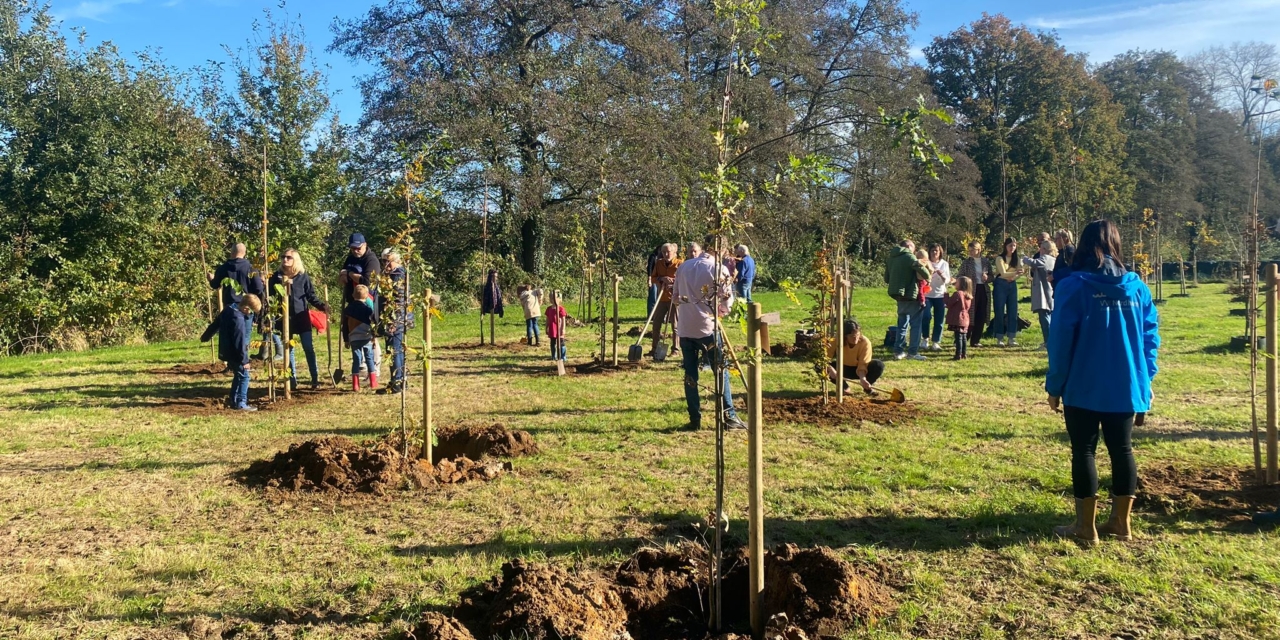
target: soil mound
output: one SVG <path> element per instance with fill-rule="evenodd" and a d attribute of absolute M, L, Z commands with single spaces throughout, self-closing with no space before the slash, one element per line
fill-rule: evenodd
<path fill-rule="evenodd" d="M 708 553 L 704 548 L 688 543 L 676 549 L 642 549 L 612 570 L 571 572 L 553 565 L 537 565 L 514 559 L 503 566 L 501 575 L 464 593 L 454 612 L 456 621 L 433 613 L 425 616 L 414 637 L 450 638 L 462 636 L 427 635 L 426 627 L 453 630 L 457 621 L 464 623 L 473 637 L 525 637 L 537 640 L 573 637 L 583 640 L 612 640 L 629 637 L 638 640 L 674 640 L 707 636 L 707 600 Z M 766 554 L 765 602 L 768 612 L 776 614 L 770 623 L 770 637 L 791 640 L 834 637 L 888 610 L 890 591 L 864 575 L 828 548 L 801 549 L 789 544 Z M 744 549 L 726 556 L 724 624 L 728 630 L 739 632 L 748 629 L 748 569 Z"/>
<path fill-rule="evenodd" d="M 631 338 L 649 338 L 653 331 L 645 329 L 640 326 L 632 326 L 626 333 L 625 335 Z"/>
<path fill-rule="evenodd" d="M 769 355 L 776 357 L 781 357 L 801 359 L 807 356 L 806 351 L 798 348 L 792 345 L 787 345 L 783 343 L 776 343 L 769 348 Z"/>
<path fill-rule="evenodd" d="M 438 444 L 433 450 L 434 457 L 438 460 L 466 457 L 472 460 L 480 460 L 486 456 L 511 458 L 537 454 L 539 450 L 531 434 L 521 430 L 511 430 L 500 423 L 487 426 L 474 426 L 464 427 L 438 435 Z"/>
<path fill-rule="evenodd" d="M 918 415 L 918 411 L 911 403 L 897 404 L 889 403 L 882 398 L 865 396 L 859 387 L 854 393 L 846 394 L 845 403 L 838 403 L 833 395 L 827 403 L 823 403 L 821 396 L 806 398 L 765 398 L 762 409 L 765 420 L 789 422 L 807 422 L 821 426 L 858 425 L 862 420 L 884 425 L 902 424 Z"/>
<path fill-rule="evenodd" d="M 189 364 L 181 364 L 166 368 L 151 369 L 148 373 L 162 375 L 195 375 L 212 376 L 225 374 L 227 370 L 225 363 L 221 362 L 215 362 L 213 363 Z"/>
<path fill-rule="evenodd" d="M 414 629 L 408 635 L 409 640 L 475 640 L 475 636 L 454 618 L 435 612 L 428 612 Z"/>
<path fill-rule="evenodd" d="M 1199 518 L 1229 522 L 1246 522 L 1254 512 L 1271 511 L 1280 503 L 1280 485 L 1270 486 L 1257 484 L 1253 469 L 1224 468 L 1179 469 L 1171 466 L 1140 470 L 1135 507 L 1140 510 L 1166 515 L 1189 514 Z"/>

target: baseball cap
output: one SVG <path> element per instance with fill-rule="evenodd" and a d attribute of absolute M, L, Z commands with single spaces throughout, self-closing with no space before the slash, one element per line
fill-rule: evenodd
<path fill-rule="evenodd" d="M 362 245 L 366 244 L 365 237 L 360 233 L 352 233 L 349 238 L 349 248 L 356 248 Z"/>

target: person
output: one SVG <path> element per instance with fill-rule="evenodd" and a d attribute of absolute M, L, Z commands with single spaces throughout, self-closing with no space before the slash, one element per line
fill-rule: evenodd
<path fill-rule="evenodd" d="M 973 282 L 968 276 L 960 276 L 956 282 L 956 291 L 946 297 L 946 320 L 949 330 L 954 331 L 955 349 L 953 360 L 960 360 L 967 359 L 968 333 L 971 321 L 971 310 L 973 301 L 972 292 Z"/>
<path fill-rule="evenodd" d="M 739 243 L 734 249 L 734 253 L 737 258 L 737 269 L 734 284 L 736 297 L 748 304 L 752 304 L 752 293 L 754 280 L 756 276 L 756 263 L 747 246 Z"/>
<path fill-rule="evenodd" d="M 224 307 L 219 319 L 219 358 L 224 361 L 228 370 L 232 372 L 233 376 L 228 406 L 233 410 L 248 411 L 258 410 L 247 402 L 250 377 L 250 368 L 249 345 L 247 335 L 251 328 L 244 319 L 261 311 L 261 301 L 256 294 L 241 294 L 237 302 Z"/>
<path fill-rule="evenodd" d="M 352 389 L 357 393 L 360 389 L 359 376 L 362 370 L 367 370 L 369 386 L 376 391 L 378 379 L 378 369 L 373 359 L 372 341 L 375 318 L 369 286 L 357 285 L 353 289 L 353 299 L 344 310 L 343 316 L 347 325 L 347 342 L 352 352 Z"/>
<path fill-rule="evenodd" d="M 676 310 L 672 300 L 675 275 L 683 261 L 677 257 L 678 246 L 669 242 L 663 248 L 663 254 L 661 258 L 655 265 L 650 274 L 651 281 L 656 282 L 660 288 L 659 299 L 653 315 L 653 331 L 651 335 L 651 354 L 656 350 L 657 346 L 662 340 L 662 330 L 665 324 L 673 330 L 673 353 L 678 353 L 679 347 L 674 335 L 676 326 Z"/>
<path fill-rule="evenodd" d="M 884 278 L 888 286 L 888 295 L 897 302 L 897 337 L 894 347 L 896 360 L 901 360 L 909 357 L 914 360 L 925 360 L 925 356 L 919 355 L 923 306 L 920 301 L 921 284 L 930 277 L 929 271 L 914 254 L 915 246 L 911 240 L 903 240 L 890 254 L 886 262 Z M 911 334 L 908 348 L 908 330 Z"/>
<path fill-rule="evenodd" d="M 654 307 L 657 305 L 660 288 L 658 283 L 654 281 L 651 275 L 653 273 L 655 264 L 662 259 L 665 244 L 660 244 L 648 255 L 646 270 L 648 281 L 648 295 L 646 311 L 646 317 L 653 315 Z"/>
<path fill-rule="evenodd" d="M 1157 372 L 1157 355 L 1160 344 L 1158 315 L 1147 286 L 1137 274 L 1125 270 L 1118 227 L 1106 220 L 1097 220 L 1084 228 L 1073 259 L 1072 274 L 1057 284 L 1055 313 L 1048 340 L 1048 372 L 1044 383 L 1051 409 L 1062 409 L 1071 445 L 1071 467 L 1076 516 L 1075 524 L 1055 528 L 1055 534 L 1092 545 L 1101 534 L 1121 540 L 1131 540 L 1130 514 L 1137 487 L 1137 472 L 1130 439 L 1136 417 L 1149 411 L 1153 397 L 1151 383 Z M 1107 522 L 1095 527 L 1098 480 L 1094 461 L 1100 430 L 1111 460 L 1113 509 Z"/>
<path fill-rule="evenodd" d="M 866 394 L 874 394 L 873 386 L 883 374 L 885 370 L 885 362 L 872 358 L 873 350 L 871 342 L 861 331 L 859 323 L 855 320 L 846 320 L 843 326 L 843 340 L 840 348 L 844 351 L 842 378 L 837 380 L 836 367 L 837 361 L 833 359 L 826 369 L 826 374 L 831 381 L 838 384 L 843 383 L 848 391 L 848 380 L 857 380 Z M 828 351 L 828 356 L 834 358 L 835 354 L 835 344 Z"/>
<path fill-rule="evenodd" d="M 1036 257 L 1024 257 L 1022 263 L 1026 266 L 1031 268 L 1032 275 L 1031 296 L 1031 307 L 1033 312 L 1037 314 L 1044 341 L 1040 345 L 1039 349 L 1045 349 L 1054 306 L 1052 276 L 1055 266 L 1058 250 L 1055 244 L 1049 240 L 1045 240 L 1040 243 L 1040 249 Z"/>
<path fill-rule="evenodd" d="M 247 248 L 244 243 L 234 243 L 230 249 L 228 259 L 213 272 L 207 275 L 210 287 L 215 290 L 220 288 L 224 309 L 240 303 L 243 295 L 250 294 L 258 298 L 260 309 L 264 287 L 261 275 L 246 258 Z M 255 311 L 244 316 L 245 328 L 243 335 L 246 351 L 248 348 L 254 324 Z M 234 285 L 227 282 L 229 279 Z"/>
<path fill-rule="evenodd" d="M 567 355 L 565 329 L 564 322 L 568 317 L 566 309 L 558 303 L 562 299 L 559 291 L 554 291 L 552 295 L 552 305 L 547 307 L 546 312 L 547 331 L 553 360 L 565 360 Z"/>
<path fill-rule="evenodd" d="M 925 307 L 923 313 L 921 335 L 927 338 L 932 336 L 927 348 L 933 351 L 941 351 L 940 341 L 942 336 L 944 319 L 946 312 L 945 299 L 948 285 L 952 279 L 950 266 L 945 258 L 945 251 L 939 243 L 932 243 L 928 251 L 928 267 L 930 271 L 929 290 L 925 295 Z"/>
<path fill-rule="evenodd" d="M 401 255 L 393 249 L 387 249 L 383 251 L 384 272 L 391 284 L 392 292 L 390 296 L 384 295 L 379 299 L 383 307 L 378 315 L 378 325 L 386 341 L 388 350 L 392 356 L 392 362 L 390 370 L 390 384 L 379 392 L 390 394 L 398 393 L 402 390 L 405 380 L 405 334 L 412 324 L 412 316 L 408 310 L 408 293 L 405 289 L 407 274 Z M 384 304 L 391 300 L 392 308 L 388 314 Z"/>
<path fill-rule="evenodd" d="M 1011 236 L 1005 239 L 1002 252 L 994 260 L 992 270 L 994 277 L 994 319 L 993 330 L 999 346 L 1017 346 L 1017 334 L 1019 329 L 1017 280 L 1022 276 L 1023 271 L 1019 264 L 1019 256 L 1017 250 L 1017 242 Z"/>
<path fill-rule="evenodd" d="M 319 378 L 308 305 L 326 313 L 330 312 L 328 306 L 318 297 L 301 257 L 296 249 L 291 248 L 286 250 L 282 256 L 282 266 L 270 279 L 269 284 L 273 289 L 277 285 L 290 285 L 288 303 L 290 340 L 294 334 L 298 337 L 306 359 L 311 381 L 310 385 L 313 390 L 319 387 Z M 296 390 L 298 386 L 296 364 L 296 355 L 291 349 L 290 354 L 291 388 Z M 283 334 L 283 319 L 277 322 L 277 335 Z"/>
<path fill-rule="evenodd" d="M 349 253 L 338 275 L 339 284 L 343 286 L 342 305 L 344 310 L 354 299 L 354 288 L 361 285 L 368 287 L 371 300 L 376 299 L 375 276 L 381 272 L 381 266 L 377 257 L 369 250 L 364 236 L 360 233 L 352 233 L 348 240 Z M 340 323 L 340 332 L 343 342 L 347 340 L 347 323 L 344 317 Z"/>
<path fill-rule="evenodd" d="M 541 314 L 541 300 L 543 293 L 541 289 L 535 289 L 530 285 L 526 284 L 520 286 L 517 294 L 523 309 L 526 322 L 526 332 L 527 338 L 526 343 L 532 346 L 540 346 L 540 338 L 538 320 Z"/>
<path fill-rule="evenodd" d="M 1054 241 L 1057 247 L 1057 258 L 1049 282 L 1057 282 L 1066 278 L 1071 272 L 1071 264 L 1075 251 L 1072 232 L 1064 228 L 1058 230 L 1054 236 Z"/>
<path fill-rule="evenodd" d="M 698 381 L 701 360 L 706 357 L 719 366 L 723 357 L 721 337 L 715 330 L 716 317 L 726 315 L 732 306 L 731 280 L 727 270 L 719 262 L 713 252 L 703 252 L 700 244 L 692 241 L 688 248 L 689 258 L 678 266 L 674 277 L 673 300 L 678 307 L 676 318 L 684 375 L 684 388 L 689 421 L 686 430 L 695 431 L 701 428 L 701 411 Z M 721 366 L 722 375 L 724 424 L 726 429 L 745 429 L 746 425 L 738 418 L 733 405 L 728 368 Z"/>
<path fill-rule="evenodd" d="M 492 268 L 488 273 L 486 282 L 482 291 L 481 300 L 481 314 L 493 314 L 504 318 L 504 307 L 501 290 L 498 280 L 498 271 Z"/>
<path fill-rule="evenodd" d="M 976 348 L 981 346 L 982 334 L 991 314 L 991 295 L 989 285 L 991 268 L 990 260 L 982 255 L 983 246 L 981 242 L 974 240 L 968 244 L 968 256 L 962 263 L 958 273 L 962 277 L 968 277 L 972 283 L 973 300 L 969 316 L 969 346 Z"/>

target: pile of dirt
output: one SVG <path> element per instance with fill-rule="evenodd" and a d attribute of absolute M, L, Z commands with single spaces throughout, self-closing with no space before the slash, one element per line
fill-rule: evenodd
<path fill-rule="evenodd" d="M 515 457 L 536 453 L 539 449 L 529 433 L 522 431 L 511 431 L 499 424 L 486 427 L 461 428 L 441 437 L 441 449 L 434 451 L 435 465 L 417 458 L 420 450 L 416 445 L 409 447 L 409 457 L 404 457 L 399 434 L 360 444 L 345 436 L 328 436 L 297 443 L 270 459 L 256 462 L 240 475 L 243 482 L 252 486 L 261 486 L 270 491 L 385 495 L 389 491 L 400 489 L 419 489 L 441 484 L 457 484 L 472 481 L 489 481 L 513 469 L 511 463 L 494 459 L 498 457 Z"/>
<path fill-rule="evenodd" d="M 161 368 L 149 370 L 148 373 L 159 375 L 204 376 L 216 376 L 226 374 L 227 370 L 225 363 L 221 362 L 212 362 L 214 363 L 191 364 L 181 364 L 166 368 Z"/>
<path fill-rule="evenodd" d="M 1171 466 L 1140 470 L 1135 507 L 1140 510 L 1165 515 L 1189 514 L 1198 518 L 1228 522 L 1245 522 L 1254 512 L 1274 510 L 1280 502 L 1280 485 L 1267 486 L 1257 483 L 1253 469 L 1225 468 L 1179 469 Z"/>
<path fill-rule="evenodd" d="M 537 454 L 539 450 L 531 434 L 526 431 L 509 429 L 500 423 L 486 426 L 468 426 L 440 432 L 437 437 L 438 443 L 433 450 L 433 456 L 438 460 L 464 457 L 479 461 L 486 456 L 510 458 Z"/>
<path fill-rule="evenodd" d="M 542 640 L 573 637 L 582 640 L 611 640 L 630 637 L 636 640 L 672 640 L 707 636 L 707 599 L 708 554 L 704 548 L 688 543 L 676 549 L 644 549 L 611 570 L 570 572 L 558 566 L 532 564 L 516 559 L 503 565 L 501 575 L 464 593 L 451 618 L 434 612 L 425 616 L 410 637 L 440 639 L 518 637 Z M 765 609 L 774 615 L 771 637 L 801 640 L 811 635 L 819 638 L 838 637 L 844 632 L 887 611 L 891 599 L 889 589 L 864 576 L 829 548 L 802 549 L 788 544 L 766 554 Z M 748 630 L 748 573 L 745 551 L 739 550 L 726 558 L 723 622 L 726 630 L 737 632 Z"/>
<path fill-rule="evenodd" d="M 805 398 L 766 398 L 763 403 L 762 411 L 765 421 L 806 422 L 821 426 L 856 425 L 863 421 L 884 425 L 899 424 L 918 416 L 918 409 L 910 403 L 895 404 L 880 396 L 868 397 L 859 388 L 854 393 L 846 394 L 844 403 L 838 403 L 834 395 L 824 404 L 821 396 Z"/>
<path fill-rule="evenodd" d="M 624 334 L 631 338 L 650 338 L 652 334 L 652 329 L 646 330 L 639 326 L 633 326 Z"/>
<path fill-rule="evenodd" d="M 776 357 L 796 358 L 798 359 L 807 357 L 807 350 L 800 349 L 792 345 L 788 345 L 781 343 L 776 343 L 769 348 L 769 355 Z"/>

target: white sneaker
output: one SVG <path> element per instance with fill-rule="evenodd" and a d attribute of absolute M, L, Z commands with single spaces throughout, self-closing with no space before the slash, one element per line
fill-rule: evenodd
<path fill-rule="evenodd" d="M 1017 340 L 1015 339 L 1010 339 L 1009 342 L 1009 346 L 1014 347 L 1019 346 Z"/>
<path fill-rule="evenodd" d="M 1003 338 L 1001 338 L 997 340 L 996 346 L 999 347 L 1003 347 L 1005 346 L 1005 342 Z"/>
<path fill-rule="evenodd" d="M 941 344 L 937 342 L 933 342 L 930 348 L 934 352 L 943 350 Z"/>
<path fill-rule="evenodd" d="M 908 358 L 914 361 L 926 361 L 927 359 L 926 357 L 922 355 L 916 354 L 917 355 L 912 355 Z"/>
<path fill-rule="evenodd" d="M 899 361 L 903 360 L 907 358 L 907 354 L 903 353 L 899 353 L 894 356 L 894 359 Z"/>

